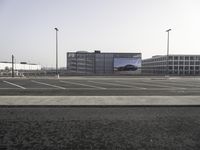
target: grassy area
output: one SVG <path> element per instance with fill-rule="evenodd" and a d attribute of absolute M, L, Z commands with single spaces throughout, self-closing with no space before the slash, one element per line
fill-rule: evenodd
<path fill-rule="evenodd" d="M 168 150 L 181 150 L 185 149 L 189 150 L 200 149 L 200 120 L 194 117 L 168 117 L 160 117 L 141 119 L 136 118 L 116 120 L 102 119 L 93 120 L 89 119 L 77 120 L 66 120 L 65 118 L 57 120 L 50 120 L 46 119 L 42 120 L 32 120 L 27 118 L 25 119 L 14 120 L 0 119 L 0 142 L 1 148 L 26 150 L 31 149 L 35 149 L 39 150 L 46 149 L 84 149 L 106 149 L 110 150 L 115 149 L 122 149 L 159 150 L 163 149 Z"/>

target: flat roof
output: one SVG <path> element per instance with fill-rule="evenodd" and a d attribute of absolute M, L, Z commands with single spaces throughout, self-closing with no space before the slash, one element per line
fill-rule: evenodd
<path fill-rule="evenodd" d="M 200 56 L 200 53 L 199 55 L 191 54 L 171 54 L 168 56 Z M 150 58 L 146 58 L 142 60 L 145 60 L 152 59 L 156 58 L 167 57 L 167 55 L 155 55 Z"/>
<path fill-rule="evenodd" d="M 102 52 L 98 53 L 92 52 L 79 52 L 81 53 L 77 52 L 67 52 L 68 55 L 68 53 L 79 54 L 143 54 L 138 52 L 133 53 L 129 52 L 126 53 L 122 52 Z"/>

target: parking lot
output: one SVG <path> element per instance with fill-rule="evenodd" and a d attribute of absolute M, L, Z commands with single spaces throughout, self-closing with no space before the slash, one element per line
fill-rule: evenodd
<path fill-rule="evenodd" d="M 0 95 L 43 95 L 50 96 L 55 95 L 72 96 L 70 95 L 77 96 L 136 96 L 154 95 L 167 96 L 181 96 L 185 95 L 198 96 L 200 95 L 199 88 L 200 90 L 200 79 L 198 78 L 142 78 L 120 77 L 88 77 L 79 77 L 70 78 L 62 78 L 58 79 L 54 78 L 50 78 L 46 79 L 42 78 L 0 78 Z"/>
<path fill-rule="evenodd" d="M 200 114 L 199 104 L 200 88 L 200 78 L 164 78 L 148 77 L 144 78 L 128 77 L 66 77 L 61 79 L 51 78 L 0 78 L 0 126 L 2 135 L 0 141 L 0 148 L 5 149 L 27 149 L 32 148 L 36 149 L 123 149 L 199 149 Z"/>

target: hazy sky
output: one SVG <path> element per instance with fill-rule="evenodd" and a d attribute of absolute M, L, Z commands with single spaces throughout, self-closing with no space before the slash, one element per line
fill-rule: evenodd
<path fill-rule="evenodd" d="M 70 51 L 85 50 L 91 51 L 96 50 L 100 50 L 103 52 L 141 52 L 144 59 L 158 54 L 166 54 L 166 44 L 167 36 L 166 29 L 171 28 L 170 37 L 170 53 L 177 54 L 200 54 L 200 0 L 0 0 L 0 61 L 10 61 L 12 53 L 18 62 L 23 61 L 34 63 L 38 63 L 44 66 L 55 67 L 55 27 L 59 28 L 59 67 L 66 66 L 66 52 Z"/>

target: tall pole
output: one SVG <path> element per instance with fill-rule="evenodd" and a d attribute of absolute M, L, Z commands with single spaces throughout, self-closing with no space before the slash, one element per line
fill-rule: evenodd
<path fill-rule="evenodd" d="M 166 30 L 167 34 L 167 75 L 169 75 L 169 31 L 171 31 L 171 29 L 167 29 L 169 30 Z"/>
<path fill-rule="evenodd" d="M 12 55 L 12 77 L 14 77 L 14 55 Z"/>
<path fill-rule="evenodd" d="M 58 71 L 58 28 L 54 28 L 56 31 L 56 75 L 59 76 Z"/>

